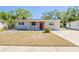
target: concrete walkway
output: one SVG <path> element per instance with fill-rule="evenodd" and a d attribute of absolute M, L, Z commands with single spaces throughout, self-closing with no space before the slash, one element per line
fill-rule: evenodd
<path fill-rule="evenodd" d="M 79 47 L 56 47 L 50 46 L 52 47 L 42 47 L 30 46 L 0 46 L 0 52 L 79 52 Z"/>
<path fill-rule="evenodd" d="M 52 31 L 53 33 L 69 41 L 77 45 L 78 47 L 79 45 L 79 31 L 71 30 L 66 30 L 64 31 Z"/>

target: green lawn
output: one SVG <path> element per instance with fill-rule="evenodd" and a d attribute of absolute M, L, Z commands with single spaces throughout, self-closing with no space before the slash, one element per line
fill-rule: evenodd
<path fill-rule="evenodd" d="M 15 46 L 17 45 L 18 46 L 77 46 L 72 43 L 62 38 L 61 38 L 58 36 L 52 33 L 44 33 L 41 31 L 17 31 L 15 32 L 4 33 L 0 34 L 0 45 L 9 45 L 12 46 L 10 45 Z"/>

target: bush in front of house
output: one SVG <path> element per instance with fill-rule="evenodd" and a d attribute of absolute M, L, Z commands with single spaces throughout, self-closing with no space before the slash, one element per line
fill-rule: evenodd
<path fill-rule="evenodd" d="M 44 31 L 44 33 L 50 33 L 51 32 L 49 28 L 45 28 Z"/>

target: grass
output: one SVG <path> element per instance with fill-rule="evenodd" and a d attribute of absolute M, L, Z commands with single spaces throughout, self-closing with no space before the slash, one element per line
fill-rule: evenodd
<path fill-rule="evenodd" d="M 3 32 L 4 30 L 5 29 L 0 29 L 0 32 Z"/>
<path fill-rule="evenodd" d="M 52 33 L 44 33 L 41 31 L 18 31 L 14 32 L 4 33 L 0 34 L 0 45 L 4 45 L 15 46 L 76 46 L 76 45 L 62 38 L 61 38 L 58 36 Z"/>

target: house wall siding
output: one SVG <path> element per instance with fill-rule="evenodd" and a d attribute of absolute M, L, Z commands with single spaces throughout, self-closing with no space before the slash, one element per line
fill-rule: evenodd
<path fill-rule="evenodd" d="M 66 26 L 67 28 L 74 29 L 78 29 L 79 31 L 79 22 L 69 22 L 71 23 L 67 23 Z"/>
<path fill-rule="evenodd" d="M 4 29 L 6 26 L 6 30 L 8 27 L 6 23 L 4 23 L 0 22 L 0 29 Z"/>
<path fill-rule="evenodd" d="M 52 30 L 59 30 L 60 28 L 60 21 L 58 20 L 52 20 L 54 21 L 50 20 L 48 22 L 47 20 L 47 25 L 46 26 L 50 28 Z M 51 25 L 49 24 L 52 23 Z"/>
<path fill-rule="evenodd" d="M 27 29 L 27 24 L 28 23 L 24 22 L 24 25 L 19 25 L 18 22 L 16 22 L 15 27 L 15 29 Z M 20 22 L 20 21 L 19 20 L 19 22 Z"/>

